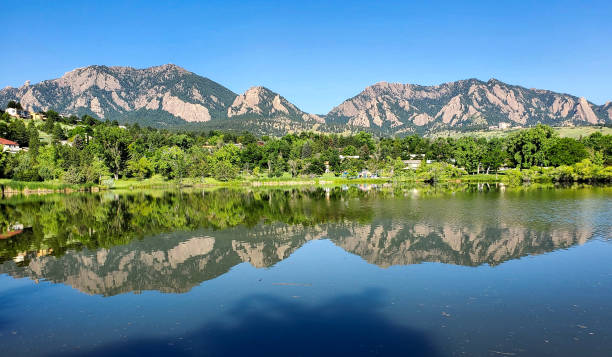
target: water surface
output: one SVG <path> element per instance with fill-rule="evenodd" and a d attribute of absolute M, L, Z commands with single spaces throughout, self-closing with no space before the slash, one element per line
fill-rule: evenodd
<path fill-rule="evenodd" d="M 233 355 L 424 355 L 609 356 L 612 349 L 612 222 L 612 190 L 606 187 L 509 190 L 491 187 L 396 187 L 377 189 L 364 186 L 331 188 L 119 193 L 4 198 L 0 203 L 0 344 L 7 355 Z"/>

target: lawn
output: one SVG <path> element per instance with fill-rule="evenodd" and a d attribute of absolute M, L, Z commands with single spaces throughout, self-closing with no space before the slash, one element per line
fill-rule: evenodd
<path fill-rule="evenodd" d="M 489 130 L 466 132 L 460 132 L 451 130 L 447 131 L 442 131 L 427 135 L 432 138 L 443 137 L 451 137 L 456 138 L 468 136 L 481 137 L 489 139 L 495 137 L 504 137 L 516 132 L 525 129 L 513 129 L 509 130 Z M 587 136 L 595 132 L 600 132 L 605 135 L 612 135 L 612 128 L 600 126 L 582 126 L 578 127 L 552 127 L 561 137 L 568 137 L 576 139 Z"/>

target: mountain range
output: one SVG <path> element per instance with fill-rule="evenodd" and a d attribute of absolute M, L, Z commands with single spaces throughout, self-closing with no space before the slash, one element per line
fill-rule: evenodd
<path fill-rule="evenodd" d="M 257 268 L 266 268 L 286 259 L 305 244 L 314 240 L 327 239 L 346 251 L 359 256 L 369 263 L 385 268 L 392 266 L 418 264 L 425 262 L 439 262 L 464 266 L 497 265 L 509 260 L 583 244 L 593 236 L 592 230 L 575 228 L 557 228 L 541 231 L 503 223 L 496 227 L 478 225 L 468 228 L 445 223 L 437 227 L 420 224 L 413 225 L 395 224 L 376 225 L 351 223 L 308 226 L 258 225 L 250 230 L 242 227 L 216 231 L 180 232 L 159 235 L 108 248 L 72 250 L 58 256 L 46 255 L 36 256 L 23 264 L 10 260 L 0 264 L 0 273 L 19 278 L 28 277 L 35 279 L 67 284 L 85 293 L 109 296 L 125 293 L 152 290 L 170 293 L 183 293 L 202 283 L 227 273 L 236 265 L 246 262 Z"/>
<path fill-rule="evenodd" d="M 53 109 L 65 115 L 89 115 L 122 123 L 138 123 L 142 126 L 248 130 L 258 134 L 279 134 L 307 130 L 338 132 L 366 130 L 374 133 L 388 135 L 425 134 L 441 130 L 465 130 L 495 126 L 504 123 L 513 126 L 530 126 L 540 123 L 558 126 L 599 125 L 612 123 L 612 102 L 597 106 L 584 98 L 540 89 L 529 89 L 492 79 L 485 82 L 477 79 L 462 80 L 433 86 L 380 82 L 366 88 L 359 94 L 344 101 L 325 115 L 317 115 L 304 112 L 281 95 L 261 86 L 252 87 L 243 94 L 237 94 L 220 84 L 172 64 L 141 69 L 126 67 L 90 66 L 73 70 L 58 78 L 34 84 L 27 82 L 19 88 L 7 87 L 0 91 L 0 106 L 5 107 L 9 100 L 19 100 L 24 108 L 33 111 Z"/>

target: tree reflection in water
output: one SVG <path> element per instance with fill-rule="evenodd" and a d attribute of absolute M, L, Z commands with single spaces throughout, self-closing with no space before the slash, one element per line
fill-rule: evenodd
<path fill-rule="evenodd" d="M 475 266 L 483 264 L 495 265 L 530 254 L 538 254 L 583 243 L 594 235 L 592 225 L 585 219 L 595 207 L 589 206 L 589 197 L 595 197 L 608 188 L 540 190 L 524 192 L 482 191 L 479 187 L 452 187 L 446 190 L 430 186 L 424 188 L 402 187 L 366 191 L 358 187 L 351 188 L 270 190 L 217 190 L 209 192 L 166 192 L 117 195 L 113 193 L 62 196 L 16 197 L 0 202 L 0 221 L 5 230 L 18 225 L 25 227 L 22 233 L 0 241 L 0 273 L 68 284 L 88 294 L 114 295 L 134 291 L 153 290 L 178 293 L 186 292 L 202 282 L 224 274 L 237 264 L 248 262 L 257 267 L 269 267 L 286 258 L 308 241 L 327 238 L 344 249 L 382 267 L 430 262 Z"/>

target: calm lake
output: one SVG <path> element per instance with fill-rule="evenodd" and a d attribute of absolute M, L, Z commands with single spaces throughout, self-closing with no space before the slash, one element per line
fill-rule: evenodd
<path fill-rule="evenodd" d="M 483 185 L 450 187 L 393 187 L 351 186 L 326 188 L 139 192 L 8 197 L 0 200 L 0 354 L 5 356 L 74 355 L 185 355 L 313 356 L 328 355 L 481 356 L 612 356 L 612 187 L 532 188 L 513 189 Z"/>

